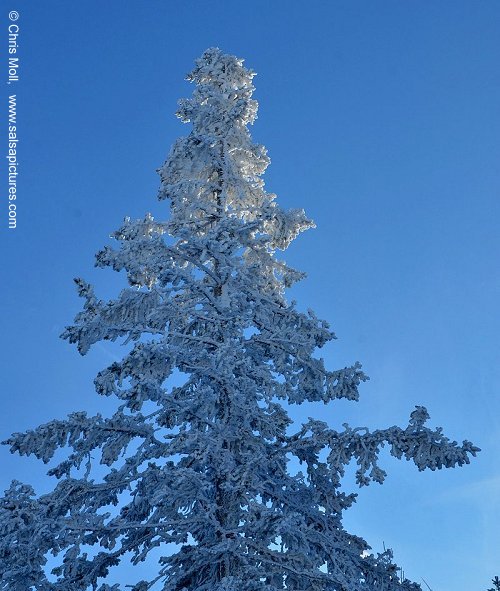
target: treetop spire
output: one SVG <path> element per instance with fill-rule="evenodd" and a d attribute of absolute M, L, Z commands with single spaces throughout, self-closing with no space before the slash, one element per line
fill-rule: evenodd
<path fill-rule="evenodd" d="M 244 126 L 253 123 L 256 118 L 258 103 L 251 99 L 254 89 L 252 82 L 255 72 L 244 67 L 243 60 L 229 54 L 224 54 L 219 48 L 210 48 L 204 52 L 202 56 L 196 60 L 196 66 L 187 76 L 187 80 L 196 83 L 196 88 L 191 99 L 181 99 L 179 103 L 180 107 L 176 115 L 184 122 L 193 122 L 194 126 L 201 123 L 200 132 L 211 133 L 218 135 L 227 135 L 232 126 Z M 212 126 L 206 126 L 212 118 L 208 115 L 212 109 L 216 109 L 219 115 L 219 124 L 223 121 L 224 125 Z M 202 117 L 192 117 L 195 111 Z"/>
<path fill-rule="evenodd" d="M 206 50 L 201 57 L 195 60 L 196 67 L 187 75 L 187 80 L 194 82 L 199 85 L 211 85 L 216 87 L 223 91 L 246 89 L 253 91 L 252 79 L 256 74 L 253 70 L 243 67 L 244 60 L 233 55 L 224 53 L 217 47 L 213 47 Z"/>
<path fill-rule="evenodd" d="M 183 122 L 193 124 L 189 136 L 179 138 L 174 144 L 164 165 L 158 170 L 161 180 L 159 199 L 170 199 L 172 219 L 168 225 L 173 236 L 187 229 L 191 235 L 209 237 L 210 233 L 215 241 L 220 242 L 223 235 L 232 234 L 235 248 L 248 247 L 251 238 L 253 253 L 267 256 L 276 249 L 285 249 L 300 232 L 314 226 L 301 209 L 284 211 L 275 202 L 275 195 L 265 191 L 262 176 L 270 162 L 265 146 L 253 143 L 247 126 L 255 121 L 258 105 L 257 101 L 251 98 L 254 88 L 251 81 L 256 73 L 242 66 L 243 60 L 223 52 L 217 48 L 210 48 L 196 62 L 196 66 L 186 79 L 196 83 L 192 97 L 180 100 L 177 115 Z M 235 217 L 246 224 L 245 229 L 235 227 Z M 276 264 L 267 262 L 267 268 L 274 268 Z"/>

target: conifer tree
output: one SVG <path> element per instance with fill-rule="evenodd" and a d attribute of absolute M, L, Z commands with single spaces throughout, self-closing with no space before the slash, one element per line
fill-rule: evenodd
<path fill-rule="evenodd" d="M 390 551 L 370 555 L 368 543 L 342 528 L 342 513 L 354 503 L 356 495 L 340 489 L 346 465 L 356 461 L 358 486 L 384 481 L 386 474 L 377 462 L 380 448 L 387 445 L 393 456 L 413 461 L 419 470 L 463 465 L 479 450 L 469 442 L 450 442 L 439 429 L 428 428 L 426 408 L 416 406 L 406 426 L 372 431 L 346 426 L 340 432 L 315 419 L 294 427 L 284 405 L 311 401 L 358 400 L 358 385 L 367 379 L 358 363 L 332 372 L 314 352 L 336 336 L 311 310 L 304 314 L 285 298 L 285 289 L 304 276 L 275 257 L 301 232 L 314 226 L 302 210 L 283 211 L 260 179 L 270 161 L 263 146 L 252 143 L 247 126 L 256 119 L 257 103 L 252 97 L 254 72 L 245 68 L 241 59 L 209 48 L 187 78 L 196 85 L 192 98 L 179 101 L 178 118 L 193 126 L 188 136 L 177 140 L 160 171 L 160 199 L 171 203 L 169 221 L 157 221 L 149 214 L 137 222 L 127 218 L 113 236 L 117 245 L 98 252 L 95 265 L 125 272 L 129 285 L 113 300 L 101 301 L 87 282 L 75 280 L 84 308 L 62 335 L 84 355 L 99 340 L 123 341 L 127 348 L 123 359 L 102 370 L 95 379 L 97 394 L 117 399 L 116 413 L 108 417 L 78 412 L 8 438 L 11 451 L 53 462 L 48 474 L 58 479 L 53 491 L 37 498 L 31 488 L 15 481 L 0 504 L 0 553 L 2 589 L 48 591 L 150 591 L 382 591 L 419 589 L 419 585 L 400 579 Z M 112 567 L 123 560 L 137 565 L 158 547 L 163 557 L 145 581 L 114 581 Z M 60 562 L 50 575 L 45 572 L 45 558 L 51 552 Z M 68 447 L 65 460 L 53 463 L 55 451 Z M 291 457 L 303 464 L 302 473 L 290 469 Z"/>

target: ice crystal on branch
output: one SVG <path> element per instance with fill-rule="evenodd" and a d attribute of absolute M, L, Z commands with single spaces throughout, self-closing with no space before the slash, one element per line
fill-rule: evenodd
<path fill-rule="evenodd" d="M 466 441 L 461 446 L 426 425 L 429 413 L 421 406 L 412 412 L 406 428 L 332 430 L 323 422 L 311 420 L 293 432 L 283 401 L 293 405 L 308 401 L 358 400 L 358 385 L 367 379 L 358 363 L 336 370 L 327 369 L 314 352 L 335 337 L 327 324 L 310 311 L 303 313 L 285 299 L 285 289 L 304 276 L 274 256 L 301 232 L 313 226 L 302 210 L 283 211 L 265 188 L 261 177 L 269 163 L 265 147 L 252 143 L 248 127 L 256 118 L 257 102 L 252 98 L 254 73 L 233 56 L 209 48 L 188 77 L 196 86 L 192 98 L 181 100 L 177 117 L 193 126 L 190 134 L 177 140 L 160 172 L 160 199 L 170 202 L 170 219 L 157 223 L 150 214 L 135 222 L 127 218 L 113 236 L 116 244 L 97 253 L 96 265 L 125 272 L 129 284 L 115 300 L 100 301 L 85 280 L 75 280 L 84 308 L 62 335 L 84 355 L 99 340 L 119 340 L 128 346 L 123 359 L 100 371 L 94 382 L 98 394 L 117 397 L 116 413 L 107 418 L 78 412 L 7 439 L 12 451 L 53 462 L 49 473 L 59 481 L 52 492 L 35 499 L 32 490 L 16 482 L 7 492 L 0 509 L 2 589 L 20 590 L 23 583 L 38 591 L 122 591 L 126 588 L 136 591 L 353 591 L 417 589 L 417 585 L 400 580 L 390 552 L 369 555 L 367 542 L 343 530 L 342 514 L 356 498 L 340 489 L 344 468 L 354 460 L 358 485 L 384 481 L 385 473 L 378 463 L 379 450 L 386 444 L 395 457 L 414 461 L 419 470 L 466 464 L 478 449 Z M 138 564 L 159 547 L 163 556 L 147 580 L 114 581 L 112 567 L 123 560 Z M 51 551 L 59 561 L 47 580 L 44 570 L 45 556 Z M 289 471 L 290 457 L 305 464 L 305 474 Z M 65 460 L 54 463 L 54 453 L 63 446 L 69 449 Z"/>

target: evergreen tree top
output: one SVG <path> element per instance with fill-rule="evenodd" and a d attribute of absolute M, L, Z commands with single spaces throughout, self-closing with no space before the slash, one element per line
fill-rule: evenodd
<path fill-rule="evenodd" d="M 252 98 L 254 73 L 243 67 L 243 60 L 209 48 L 187 78 L 197 84 L 191 99 L 180 100 L 179 118 L 193 125 L 190 134 L 177 140 L 160 172 L 159 198 L 170 200 L 170 219 L 157 222 L 150 213 L 140 220 L 127 219 L 113 235 L 115 245 L 97 253 L 96 265 L 125 272 L 129 285 L 114 299 L 101 301 L 87 281 L 76 279 L 84 308 L 62 335 L 84 355 L 99 340 L 122 341 L 125 357 L 100 371 L 95 380 L 96 393 L 117 399 L 116 413 L 109 417 L 76 412 L 24 433 L 15 433 L 6 442 L 14 453 L 33 455 L 52 465 L 48 473 L 58 480 L 52 492 L 37 498 L 32 488 L 14 481 L 0 504 L 0 590 L 16 591 L 108 591 L 312 591 L 411 591 L 420 587 L 400 578 L 389 551 L 370 555 L 368 543 L 343 529 L 342 514 L 356 500 L 356 493 L 342 489 L 346 466 L 355 461 L 358 486 L 384 481 L 386 473 L 379 465 L 379 450 L 386 445 L 393 456 L 413 461 L 419 470 L 463 465 L 479 450 L 468 441 L 459 444 L 426 425 L 430 415 L 424 407 L 416 406 L 406 427 L 332 429 L 324 422 L 311 419 L 294 430 L 283 401 L 296 405 L 306 401 L 358 400 L 360 383 L 367 379 L 359 363 L 329 371 L 315 352 L 336 336 L 311 310 L 304 314 L 285 298 L 285 289 L 304 276 L 275 257 L 302 231 L 313 226 L 302 210 L 283 211 L 260 179 L 270 161 L 264 147 L 252 143 L 247 126 L 255 120 L 258 105 Z M 116 581 L 113 568 L 122 561 L 135 565 L 150 559 L 155 548 L 162 549 L 159 563 L 152 563 L 147 580 Z M 45 558 L 52 552 L 59 563 L 48 576 Z M 302 465 L 300 473 L 291 468 L 291 458 Z M 68 447 L 65 459 L 55 452 Z"/>
<path fill-rule="evenodd" d="M 220 114 L 225 113 L 226 109 L 232 111 L 231 122 L 245 125 L 253 123 L 256 117 L 258 103 L 250 99 L 255 89 L 251 81 L 256 73 L 244 67 L 243 60 L 232 55 L 224 54 L 219 48 L 209 48 L 196 62 L 196 66 L 187 76 L 187 80 L 195 83 L 197 87 L 191 99 L 184 99 L 180 101 L 181 108 L 177 114 L 183 122 L 193 121 L 188 117 L 192 112 L 190 107 L 204 105 L 215 106 Z M 206 126 L 208 120 L 201 120 L 202 124 Z"/>

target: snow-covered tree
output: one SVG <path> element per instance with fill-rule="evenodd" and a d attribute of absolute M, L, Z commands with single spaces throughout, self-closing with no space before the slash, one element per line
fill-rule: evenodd
<path fill-rule="evenodd" d="M 177 140 L 160 172 L 160 199 L 170 201 L 170 219 L 158 222 L 149 213 L 141 221 L 126 220 L 113 235 L 117 245 L 98 252 L 96 265 L 125 272 L 129 284 L 115 300 L 101 301 L 85 281 L 75 280 L 85 306 L 62 336 L 76 345 L 83 356 L 99 340 L 122 340 L 127 347 L 125 357 L 99 372 L 94 382 L 98 394 L 117 398 L 116 412 L 107 418 L 78 412 L 9 438 L 10 451 L 55 463 L 48 472 L 58 480 L 52 492 L 37 498 L 30 487 L 14 482 L 0 505 L 0 552 L 2 589 L 49 591 L 117 590 L 212 591 L 351 591 L 418 589 L 418 585 L 400 579 L 389 551 L 371 555 L 366 541 L 344 530 L 341 518 L 357 496 L 341 488 L 346 465 L 356 461 L 358 486 L 384 481 L 386 474 L 377 461 L 380 449 L 387 445 L 393 456 L 413 461 L 419 470 L 463 465 L 478 451 L 470 442 L 450 442 L 440 430 L 427 427 L 427 409 L 416 406 L 406 427 L 375 430 L 345 426 L 340 432 L 315 419 L 294 429 L 284 405 L 309 401 L 358 400 L 358 385 L 367 379 L 358 363 L 332 372 L 314 353 L 335 335 L 311 310 L 304 314 L 285 298 L 285 289 L 304 276 L 275 257 L 302 231 L 314 226 L 301 210 L 282 211 L 260 178 L 270 161 L 263 146 L 252 143 L 247 126 L 256 118 L 257 102 L 252 99 L 254 73 L 243 66 L 242 60 L 212 48 L 205 52 L 187 78 L 196 85 L 192 98 L 179 101 L 178 118 L 193 125 L 190 134 Z M 162 556 L 145 581 L 114 581 L 112 567 L 123 560 L 137 565 L 155 549 Z M 51 552 L 60 564 L 46 574 L 45 559 Z M 63 461 L 55 462 L 53 454 L 62 447 L 70 448 Z M 303 465 L 302 473 L 291 468 L 293 459 Z"/>

